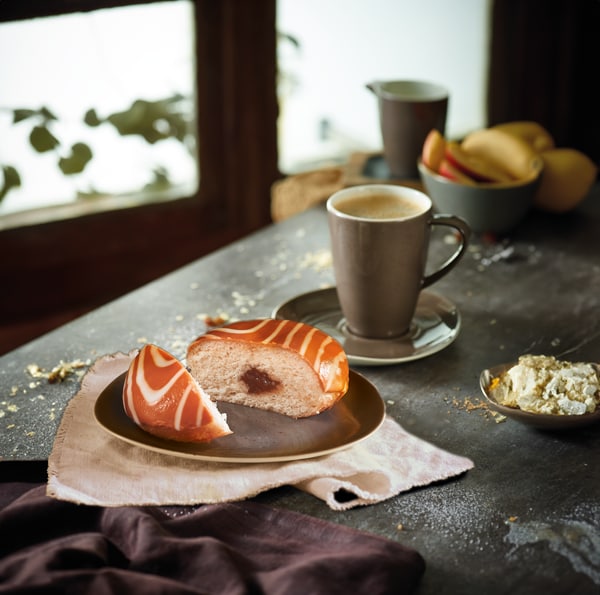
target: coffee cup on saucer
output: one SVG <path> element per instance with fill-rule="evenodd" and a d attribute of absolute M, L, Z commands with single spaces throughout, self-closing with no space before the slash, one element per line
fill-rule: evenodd
<path fill-rule="evenodd" d="M 336 289 L 347 332 L 361 338 L 382 340 L 396 339 L 409 332 L 421 290 L 429 286 L 451 271 L 466 251 L 471 230 L 464 220 L 453 215 L 433 214 L 431 201 L 427 195 L 416 189 L 397 185 L 371 184 L 343 189 L 333 194 L 327 201 L 327 209 Z M 458 233 L 459 243 L 456 249 L 440 267 L 429 274 L 425 274 L 432 226 L 448 226 Z"/>

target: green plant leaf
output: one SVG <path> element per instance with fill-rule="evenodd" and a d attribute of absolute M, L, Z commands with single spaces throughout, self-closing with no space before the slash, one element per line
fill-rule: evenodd
<path fill-rule="evenodd" d="M 13 110 L 13 124 L 23 121 L 29 118 L 38 114 L 38 112 L 34 110 L 28 109 L 22 109 L 18 108 Z"/>
<path fill-rule="evenodd" d="M 37 117 L 41 119 L 45 123 L 54 120 L 55 122 L 58 118 L 46 107 L 42 106 L 40 109 L 36 110 L 25 108 L 17 108 L 13 110 L 13 123 L 17 123 L 22 121 L 33 117 Z"/>
<path fill-rule="evenodd" d="M 60 144 L 58 140 L 49 130 L 46 126 L 34 126 L 30 134 L 30 142 L 33 148 L 38 152 L 43 153 L 54 149 Z"/>
<path fill-rule="evenodd" d="M 138 135 L 143 137 L 148 143 L 153 144 L 159 141 L 174 137 L 181 141 L 187 133 L 188 127 L 184 114 L 177 111 L 175 104 L 184 98 L 180 95 L 176 95 L 170 98 L 152 102 L 145 100 L 135 100 L 128 110 L 111 114 L 106 118 L 117 130 L 122 135 Z"/>
<path fill-rule="evenodd" d="M 60 158 L 58 165 L 64 175 L 71 175 L 81 173 L 92 158 L 93 154 L 89 146 L 83 143 L 75 143 L 71 148 L 71 155 Z"/>
<path fill-rule="evenodd" d="M 21 179 L 19 174 L 17 170 L 12 166 L 6 165 L 2 167 L 5 185 L 8 184 L 12 187 L 19 187 L 21 184 Z"/>
<path fill-rule="evenodd" d="M 83 122 L 90 127 L 97 127 L 106 122 L 110 123 L 122 136 L 131 135 L 139 135 L 151 144 L 167 139 L 176 139 L 185 146 L 192 137 L 190 130 L 190 98 L 175 92 L 172 96 L 161 100 L 151 101 L 140 99 L 134 101 L 128 109 L 112 114 L 102 119 L 94 108 L 88 109 L 84 115 Z M 29 140 L 32 147 L 37 153 L 45 153 L 61 147 L 61 141 L 51 132 L 51 122 L 58 119 L 48 107 L 43 106 L 38 109 L 18 108 L 13 109 L 13 124 L 28 120 L 32 120 L 24 129 L 28 130 L 30 125 Z M 93 152 L 87 143 L 79 142 L 72 145 L 69 154 L 60 156 L 57 166 L 65 176 L 81 173 L 93 157 Z M 4 181 L 0 189 L 0 201 L 13 188 L 21 185 L 21 180 L 16 168 L 0 165 L 0 171 L 4 173 Z M 147 189 L 164 189 L 171 185 L 167 171 L 161 168 L 153 170 L 153 180 L 148 184 Z"/>
<path fill-rule="evenodd" d="M 88 110 L 84 116 L 84 121 L 88 126 L 92 127 L 96 127 L 100 125 L 103 121 L 99 118 L 95 109 L 92 108 Z"/>
<path fill-rule="evenodd" d="M 21 179 L 19 174 L 17 170 L 12 166 L 4 165 L 6 166 L 2 166 L 2 170 L 4 181 L 3 185 L 0 189 L 0 203 L 11 189 L 21 186 Z"/>
<path fill-rule="evenodd" d="M 47 122 L 47 121 L 56 120 L 58 119 L 49 109 L 43 106 L 39 111 L 39 115 Z"/>

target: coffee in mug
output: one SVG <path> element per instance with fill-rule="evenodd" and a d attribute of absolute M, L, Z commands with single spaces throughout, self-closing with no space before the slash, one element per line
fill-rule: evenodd
<path fill-rule="evenodd" d="M 450 272 L 465 252 L 470 234 L 468 224 L 457 216 L 433 214 L 431 201 L 427 195 L 416 189 L 396 185 L 373 184 L 347 188 L 334 193 L 327 201 L 328 220 L 336 288 L 347 331 L 360 337 L 376 339 L 393 339 L 408 333 L 415 311 L 420 291 Z M 425 274 L 432 225 L 445 225 L 459 232 L 460 245 L 439 268 L 430 274 Z"/>
<path fill-rule="evenodd" d="M 401 218 L 418 214 L 422 207 L 403 197 L 389 194 L 370 194 L 368 195 L 357 195 L 348 197 L 337 202 L 336 207 L 337 211 L 356 217 L 375 219 L 392 219 Z"/>

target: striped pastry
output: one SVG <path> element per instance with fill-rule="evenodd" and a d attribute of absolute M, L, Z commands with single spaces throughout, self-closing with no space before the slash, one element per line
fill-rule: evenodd
<path fill-rule="evenodd" d="M 259 319 L 240 321 L 208 331 L 190 344 L 187 353 L 187 365 L 199 384 L 217 401 L 229 402 L 272 411 L 295 418 L 312 416 L 332 407 L 347 392 L 349 371 L 347 357 L 340 344 L 323 331 L 303 323 L 286 320 Z"/>
<path fill-rule="evenodd" d="M 143 347 L 132 361 L 126 375 L 123 390 L 123 403 L 126 414 L 139 426 L 144 430 L 159 437 L 184 442 L 205 442 L 232 433 L 220 411 L 179 360 L 163 349 L 155 345 L 148 344 Z"/>

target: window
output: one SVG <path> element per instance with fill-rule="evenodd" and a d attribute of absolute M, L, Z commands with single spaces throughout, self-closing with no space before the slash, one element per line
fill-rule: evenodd
<path fill-rule="evenodd" d="M 31 219 L 34 213 L 18 214 L 31 209 L 70 204 L 72 209 L 45 209 L 37 216 L 44 219 L 126 206 L 146 201 L 193 195 L 198 188 L 195 115 L 195 72 L 193 3 L 185 0 L 129 6 L 6 23 L 0 26 L 0 55 L 13 57 L 0 63 L 0 171 L 4 171 L 4 181 L 0 188 L 0 214 L 5 226 Z M 11 180 L 20 183 L 11 187 Z"/>
<path fill-rule="evenodd" d="M 250 2 L 235 0 L 187 0 L 193 5 L 191 26 L 194 40 L 196 94 L 194 122 L 196 132 L 199 175 L 198 190 L 177 200 L 124 204 L 119 195 L 114 198 L 116 210 L 104 210 L 68 218 L 51 217 L 0 228 L 0 275 L 5 291 L 0 292 L 0 336 L 8 325 L 86 310 L 97 306 L 255 230 L 270 222 L 270 191 L 272 183 L 280 177 L 277 166 L 277 130 L 275 0 L 254 0 Z M 132 0 L 125 3 L 114 0 L 59 0 L 43 3 L 31 3 L 18 0 L 0 0 L 0 37 L 5 26 L 33 20 L 42 24 L 50 17 L 61 15 L 71 16 L 129 5 L 150 8 L 157 2 Z M 45 105 L 46 92 L 51 92 L 52 80 L 39 85 L 38 104 Z M 128 33 L 133 41 L 139 32 L 128 26 Z M 160 4 L 187 4 L 186 0 L 171 0 Z"/>
<path fill-rule="evenodd" d="M 488 72 L 491 0 L 462 0 L 458 3 L 445 0 L 425 0 L 417 3 L 412 0 L 373 0 L 369 2 L 358 0 L 278 0 L 277 26 L 281 34 L 279 39 L 281 112 L 279 125 L 280 143 L 279 160 L 282 171 L 291 172 L 311 168 L 325 161 L 344 163 L 353 151 L 380 151 L 382 146 L 376 101 L 365 85 L 375 80 L 398 79 L 425 79 L 445 85 L 450 91 L 447 131 L 448 136 L 457 137 L 486 124 L 486 91 Z"/>

